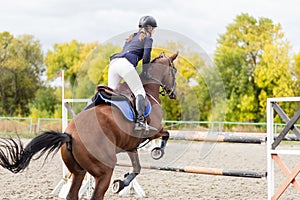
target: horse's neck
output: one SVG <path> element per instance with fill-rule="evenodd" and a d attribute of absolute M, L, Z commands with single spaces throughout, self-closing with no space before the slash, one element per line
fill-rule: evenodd
<path fill-rule="evenodd" d="M 153 101 L 156 102 L 160 103 L 159 92 L 160 85 L 158 84 L 151 83 L 147 84 L 145 82 L 144 87 L 146 94 L 151 95 L 151 99 L 152 97 L 156 100 Z"/>
<path fill-rule="evenodd" d="M 160 87 L 160 83 L 157 81 L 161 81 L 159 75 L 152 76 L 155 77 L 156 80 L 150 79 L 146 76 L 146 73 L 142 72 L 140 76 L 142 82 L 146 93 L 156 99 L 153 101 L 156 102 L 160 103 L 159 93 Z"/>

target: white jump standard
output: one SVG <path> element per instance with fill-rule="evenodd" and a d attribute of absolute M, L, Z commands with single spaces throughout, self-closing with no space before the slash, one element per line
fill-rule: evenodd
<path fill-rule="evenodd" d="M 291 118 L 289 118 L 279 105 L 276 103 L 281 102 L 300 102 L 300 97 L 287 97 L 285 98 L 268 98 L 267 103 L 267 159 L 268 169 L 267 174 L 268 174 L 267 178 L 268 182 L 268 199 L 279 199 L 284 192 L 291 183 L 300 194 L 300 187 L 295 178 L 299 174 L 300 170 L 300 163 L 298 163 L 294 169 L 290 171 L 281 160 L 279 156 L 280 154 L 293 155 L 300 155 L 300 150 L 295 150 L 277 149 L 280 143 L 291 129 L 299 139 L 300 137 L 300 133 L 299 129 L 294 125 L 300 117 L 300 108 L 296 111 L 295 115 Z M 275 192 L 274 184 L 275 180 L 274 175 L 275 175 L 274 170 L 275 163 L 278 165 L 283 172 L 287 178 Z M 274 140 L 274 110 L 286 124 L 285 128 L 281 132 Z"/>

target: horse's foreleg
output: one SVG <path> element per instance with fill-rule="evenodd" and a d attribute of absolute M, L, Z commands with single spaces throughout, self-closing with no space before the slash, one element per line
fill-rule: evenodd
<path fill-rule="evenodd" d="M 136 173 L 138 175 L 140 173 L 141 167 L 139 159 L 139 156 L 137 150 L 135 150 L 131 152 L 128 152 L 128 155 L 131 161 L 133 168 L 133 173 Z"/>
<path fill-rule="evenodd" d="M 169 138 L 169 134 L 170 135 L 168 131 L 163 128 L 161 128 L 159 132 L 155 136 L 148 138 L 151 140 L 157 139 L 157 138 L 161 137 L 161 146 L 159 147 L 156 148 L 160 148 L 162 149 L 166 147 L 167 142 Z"/>
<path fill-rule="evenodd" d="M 125 174 L 123 180 L 115 180 L 113 183 L 113 188 L 112 188 L 114 193 L 118 193 L 119 192 L 131 183 L 132 180 L 140 173 L 141 167 L 137 150 L 133 150 L 135 151 L 127 152 L 132 164 L 133 168 L 133 172 Z"/>
<path fill-rule="evenodd" d="M 133 172 L 131 173 L 129 173 L 125 175 L 125 179 L 123 181 L 125 186 L 128 186 L 133 179 L 140 173 L 141 167 L 138 154 L 137 150 L 135 150 L 131 152 L 128 152 L 128 155 L 131 161 L 133 168 Z"/>
<path fill-rule="evenodd" d="M 159 133 L 159 136 L 162 138 L 160 147 L 156 147 L 151 150 L 151 157 L 156 160 L 157 160 L 163 157 L 164 153 L 164 149 L 166 146 L 167 142 L 169 138 L 169 132 L 163 128 L 162 128 Z"/>
<path fill-rule="evenodd" d="M 161 144 L 160 148 L 164 149 L 166 146 L 167 142 L 169 138 L 169 134 L 170 135 L 168 131 L 163 129 L 162 132 L 162 137 Z"/>

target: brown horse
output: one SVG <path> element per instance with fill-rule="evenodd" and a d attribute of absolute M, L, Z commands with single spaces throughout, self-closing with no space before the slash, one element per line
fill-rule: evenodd
<path fill-rule="evenodd" d="M 72 183 L 67 198 L 69 200 L 77 200 L 80 187 L 87 171 L 94 177 L 95 183 L 94 191 L 91 199 L 98 200 L 103 199 L 105 193 L 108 189 L 112 174 L 117 161 L 116 154 L 120 152 L 127 152 L 131 160 L 133 168 L 133 172 L 127 174 L 123 180 L 114 181 L 113 190 L 118 192 L 128 185 L 140 172 L 141 168 L 137 151 L 138 146 L 147 139 L 151 140 L 162 136 L 161 147 L 156 149 L 161 154 L 158 158 L 162 156 L 164 148 L 169 137 L 169 133 L 161 126 L 162 116 L 162 110 L 160 106 L 159 91 L 161 86 L 167 95 L 172 99 L 176 99 L 176 84 L 175 79 L 176 69 L 172 63 L 177 58 L 178 53 L 168 57 L 163 53 L 151 62 L 150 68 L 144 69 L 140 76 L 152 108 L 150 115 L 150 125 L 156 128 L 160 131 L 152 135 L 144 135 L 133 133 L 134 123 L 127 120 L 116 107 L 106 104 L 102 104 L 83 111 L 74 117 L 69 124 L 64 133 L 49 131 L 43 133 L 33 139 L 24 147 L 20 140 L 2 138 L 0 141 L 0 165 L 14 173 L 22 172 L 29 165 L 30 161 L 35 154 L 38 158 L 45 154 L 48 156 L 51 152 L 61 150 L 62 159 L 69 170 L 72 174 Z"/>

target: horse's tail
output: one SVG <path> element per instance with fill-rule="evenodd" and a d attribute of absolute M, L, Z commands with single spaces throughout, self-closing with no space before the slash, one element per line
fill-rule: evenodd
<path fill-rule="evenodd" d="M 37 154 L 36 160 L 46 153 L 46 159 L 50 153 L 54 152 L 53 156 L 60 148 L 65 142 L 70 142 L 72 138 L 71 135 L 65 133 L 61 133 L 53 131 L 47 131 L 34 138 L 27 144 L 25 148 L 19 137 L 17 140 L 10 138 L 6 139 L 2 138 L 0 141 L 0 166 L 7 169 L 13 173 L 17 173 L 23 171 L 29 164 L 33 156 Z"/>

